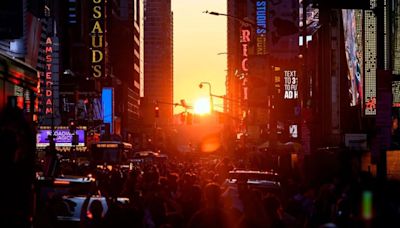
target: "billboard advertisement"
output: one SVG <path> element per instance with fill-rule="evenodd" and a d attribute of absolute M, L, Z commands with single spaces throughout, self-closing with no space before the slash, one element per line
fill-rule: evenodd
<path fill-rule="evenodd" d="M 55 140 L 56 146 L 72 146 L 72 134 L 69 129 L 58 129 L 54 130 L 54 132 L 55 137 L 56 136 Z M 39 129 L 37 133 L 36 143 L 37 147 L 45 147 L 49 145 L 49 139 L 48 139 L 52 132 L 52 130 L 50 129 Z M 85 130 L 81 129 L 76 129 L 76 133 L 78 136 L 78 143 L 77 147 L 81 147 L 85 146 Z"/>
<path fill-rule="evenodd" d="M 356 39 L 357 35 L 356 19 L 355 10 L 342 10 L 343 26 L 344 31 L 345 51 L 347 63 L 347 70 L 348 88 L 350 100 L 350 106 L 355 106 L 360 104 L 363 99 L 363 86 L 362 57 L 363 55 L 361 45 Z"/>
<path fill-rule="evenodd" d="M 273 58 L 282 59 L 289 59 L 299 54 L 299 0 L 272 0 L 268 2 L 268 17 L 269 19 L 268 24 L 269 30 L 270 44 L 268 48 Z"/>

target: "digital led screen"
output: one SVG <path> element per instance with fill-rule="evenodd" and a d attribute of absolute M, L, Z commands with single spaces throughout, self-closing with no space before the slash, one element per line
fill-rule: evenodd
<path fill-rule="evenodd" d="M 284 99 L 297 99 L 298 97 L 298 80 L 297 71 L 295 70 L 285 70 L 284 73 Z"/>
<path fill-rule="evenodd" d="M 377 42 L 376 38 L 377 28 L 377 19 L 375 15 L 372 10 L 363 10 L 364 21 L 363 19 L 364 25 L 363 24 L 364 32 L 364 51 L 365 49 L 364 58 L 364 64 L 365 70 L 364 81 L 364 87 L 365 95 L 363 99 L 364 101 L 364 107 L 365 115 L 370 116 L 376 115 L 376 75 L 377 63 L 376 59 L 377 55 Z M 377 0 L 371 0 L 371 8 L 376 7 Z"/>
<path fill-rule="evenodd" d="M 54 131 L 54 135 L 56 136 L 55 140 L 56 146 L 72 146 L 72 136 L 73 134 L 68 130 L 70 129 L 57 129 Z M 48 139 L 52 132 L 52 130 L 50 129 L 38 130 L 36 141 L 37 139 L 37 144 L 36 142 L 37 147 L 45 147 L 49 145 L 49 139 Z M 85 130 L 76 129 L 76 133 L 78 136 L 78 147 L 81 146 L 85 146 Z"/>
<path fill-rule="evenodd" d="M 347 63 L 347 70 L 348 88 L 350 100 L 350 106 L 354 106 L 359 105 L 363 98 L 363 83 L 362 60 L 362 50 L 359 45 L 356 39 L 357 35 L 356 21 L 355 10 L 342 10 L 343 26 L 344 30 L 345 44 L 345 51 Z"/>

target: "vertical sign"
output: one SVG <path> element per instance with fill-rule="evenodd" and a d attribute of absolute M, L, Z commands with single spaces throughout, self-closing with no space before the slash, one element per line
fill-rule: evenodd
<path fill-rule="evenodd" d="M 267 54 L 267 3 L 265 0 L 263 1 L 257 1 L 256 4 L 256 55 L 263 55 Z"/>
<path fill-rule="evenodd" d="M 365 38 L 364 42 L 365 58 L 364 64 L 365 62 L 365 81 L 364 86 L 365 94 L 364 98 L 365 116 L 376 116 L 376 83 L 377 47 L 376 35 L 377 31 L 377 20 L 375 15 L 372 10 L 364 10 L 364 34 Z M 371 0 L 371 9 L 375 8 L 377 1 L 375 0 Z"/>
<path fill-rule="evenodd" d="M 44 93 L 45 99 L 44 110 L 46 116 L 53 115 L 54 108 L 53 101 L 54 97 L 53 92 L 53 85 L 52 70 L 52 66 L 53 56 L 52 58 L 53 52 L 53 41 L 51 37 L 47 37 L 46 41 L 45 54 L 46 55 L 45 60 L 46 63 L 45 68 L 45 95 Z"/>
<path fill-rule="evenodd" d="M 90 11 L 91 9 L 90 18 L 90 48 L 91 52 L 90 56 L 91 70 L 91 77 L 96 78 L 100 78 L 105 76 L 105 16 L 105 4 L 106 0 L 91 0 L 91 6 Z"/>
<path fill-rule="evenodd" d="M 113 97 L 114 93 L 113 92 L 113 88 L 108 87 L 102 89 L 102 100 L 103 118 L 103 122 L 107 124 L 110 124 L 110 131 L 112 134 L 113 130 L 113 123 L 114 109 L 113 111 L 114 104 Z"/>
<path fill-rule="evenodd" d="M 357 34 L 356 11 L 354 10 L 342 10 L 343 26 L 345 42 L 345 51 L 347 63 L 347 77 L 349 81 L 349 86 L 350 106 L 355 106 L 359 104 L 362 99 L 363 82 L 362 77 L 362 50 L 359 45 L 357 38 Z"/>
<path fill-rule="evenodd" d="M 250 29 L 244 28 L 241 31 L 241 35 L 242 53 L 242 58 L 241 67 L 243 72 L 246 73 L 248 72 L 248 64 L 247 66 L 248 58 L 248 45 L 250 41 Z"/>
<path fill-rule="evenodd" d="M 243 92 L 242 98 L 243 100 L 247 100 L 248 98 L 248 93 L 247 95 L 248 89 L 247 84 L 248 64 L 248 51 L 249 53 L 248 47 L 250 40 L 251 34 L 250 29 L 246 28 L 242 28 L 241 33 L 240 41 L 242 45 L 242 54 L 241 69 L 243 73 L 244 74 L 240 77 L 243 77 L 243 81 L 242 86 L 243 89 L 242 94 Z"/>

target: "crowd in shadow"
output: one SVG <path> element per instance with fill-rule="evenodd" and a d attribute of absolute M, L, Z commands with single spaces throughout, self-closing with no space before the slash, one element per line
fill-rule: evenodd
<path fill-rule="evenodd" d="M 163 163 L 139 165 L 130 170 L 124 170 L 117 167 L 111 169 L 80 170 L 82 176 L 90 171 L 97 181 L 96 188 L 87 194 L 80 215 L 80 220 L 76 223 L 78 227 L 144 227 L 148 228 L 185 227 L 229 228 L 264 227 L 400 227 L 400 209 L 399 184 L 390 182 L 380 183 L 367 173 L 363 173 L 353 178 L 335 177 L 321 181 L 315 182 L 294 176 L 285 176 L 281 186 L 281 192 L 272 192 L 265 189 L 251 187 L 247 184 L 227 185 L 225 181 L 229 171 L 236 168 L 253 169 L 251 162 L 232 160 L 228 158 L 193 160 L 182 160 L 172 158 Z M 39 208 L 34 207 L 34 176 L 35 132 L 30 123 L 26 121 L 21 110 L 9 107 L 0 112 L 0 138 L 1 142 L 0 167 L 4 180 L 2 201 L 0 205 L 1 227 L 63 227 L 57 219 L 60 196 L 55 195 Z M 98 200 L 90 200 L 94 193 L 100 194 L 106 198 L 106 207 Z M 129 198 L 129 204 L 121 204 L 116 198 L 125 197 Z M 66 175 L 71 169 L 60 170 Z"/>

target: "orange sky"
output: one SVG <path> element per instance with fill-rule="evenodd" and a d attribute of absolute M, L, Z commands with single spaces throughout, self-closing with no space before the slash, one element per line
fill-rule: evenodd
<path fill-rule="evenodd" d="M 218 55 L 218 53 L 226 53 L 226 17 L 209 15 L 201 12 L 206 10 L 226 13 L 226 0 L 172 0 L 172 8 L 174 15 L 174 102 L 178 102 L 184 98 L 188 104 L 193 104 L 195 100 L 201 97 L 208 97 L 208 87 L 206 86 L 200 89 L 198 85 L 202 81 L 211 83 L 211 89 L 213 94 L 220 95 L 225 95 L 226 62 L 227 54 L 222 54 Z M 218 98 L 214 98 L 214 104 L 215 110 L 222 110 L 222 100 Z M 184 110 L 178 107 L 174 109 L 175 114 Z"/>

